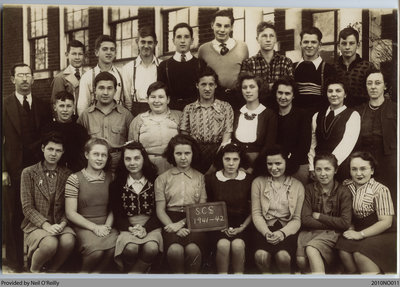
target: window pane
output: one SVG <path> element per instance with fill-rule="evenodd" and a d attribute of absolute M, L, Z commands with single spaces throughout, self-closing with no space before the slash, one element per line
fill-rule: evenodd
<path fill-rule="evenodd" d="M 77 32 L 73 33 L 74 39 L 79 41 L 83 43 L 85 42 L 85 37 L 84 39 L 85 33 L 86 30 L 78 30 L 80 31 L 75 31 Z"/>
<path fill-rule="evenodd" d="M 199 29 L 200 28 L 197 27 L 193 28 L 193 34 L 194 40 L 192 46 L 192 47 L 197 48 L 199 45 Z"/>
<path fill-rule="evenodd" d="M 122 38 L 125 39 L 130 39 L 132 36 L 131 30 L 132 28 L 131 21 L 126 21 L 128 22 L 123 22 L 122 25 Z"/>
<path fill-rule="evenodd" d="M 74 28 L 73 23 L 74 25 L 73 18 L 73 13 L 68 13 L 67 16 L 67 30 L 72 30 Z"/>
<path fill-rule="evenodd" d="M 130 22 L 132 22 L 132 36 L 133 38 L 137 38 L 139 37 L 138 32 L 138 20 L 134 20 Z"/>
<path fill-rule="evenodd" d="M 263 15 L 263 21 L 268 22 L 274 23 L 274 14 L 267 14 Z"/>
<path fill-rule="evenodd" d="M 31 22 L 31 37 L 36 37 L 36 22 Z"/>
<path fill-rule="evenodd" d="M 169 38 L 168 47 L 168 51 L 174 51 L 175 49 L 175 47 L 173 43 L 173 33 L 172 31 L 168 33 L 168 40 Z"/>
<path fill-rule="evenodd" d="M 30 10 L 30 18 L 31 16 L 30 21 L 32 21 L 32 22 L 36 20 L 35 14 L 35 10 L 36 9 L 32 8 Z"/>
<path fill-rule="evenodd" d="M 334 61 L 334 45 L 325 45 L 321 47 L 320 54 L 323 59 L 327 62 L 329 63 L 333 63 Z"/>
<path fill-rule="evenodd" d="M 41 36 L 43 35 L 42 22 L 43 21 L 39 21 L 37 22 L 36 23 L 36 36 Z"/>
<path fill-rule="evenodd" d="M 121 58 L 121 43 L 120 41 L 116 41 L 116 58 L 119 59 Z"/>
<path fill-rule="evenodd" d="M 270 7 L 264 7 L 263 10 L 263 14 L 274 13 L 274 8 Z"/>
<path fill-rule="evenodd" d="M 120 23 L 118 24 L 116 24 L 116 40 L 120 40 L 121 38 L 121 32 L 122 24 Z"/>
<path fill-rule="evenodd" d="M 42 13 L 42 8 L 34 8 L 36 11 L 36 20 L 39 20 L 43 18 Z"/>
<path fill-rule="evenodd" d="M 132 39 L 127 39 L 129 40 L 123 40 L 122 43 L 122 58 L 127 58 L 132 57 Z"/>
<path fill-rule="evenodd" d="M 132 7 L 129 9 L 130 13 L 130 17 L 134 17 L 138 16 L 138 7 Z"/>
<path fill-rule="evenodd" d="M 325 42 L 333 42 L 335 41 L 334 28 L 334 11 L 330 11 L 328 12 L 314 13 L 313 16 L 313 20 L 314 26 L 320 29 L 321 31 L 323 36 L 322 41 Z"/>
<path fill-rule="evenodd" d="M 241 20 L 235 20 L 234 25 L 233 38 L 243 41 L 245 41 L 244 36 L 245 35 L 244 30 L 244 19 L 239 19 Z"/>
<path fill-rule="evenodd" d="M 42 21 L 43 29 L 43 35 L 47 35 L 48 33 L 48 24 L 47 19 L 46 21 Z"/>
<path fill-rule="evenodd" d="M 88 13 L 88 9 L 83 9 L 82 12 L 82 27 L 88 27 L 89 23 Z"/>
<path fill-rule="evenodd" d="M 189 13 L 190 18 L 189 21 L 189 25 L 192 26 L 198 26 L 198 7 L 191 7 Z"/>
<path fill-rule="evenodd" d="M 189 15 L 189 9 L 185 8 L 187 9 L 182 9 L 177 11 L 177 23 L 183 22 L 188 23 Z"/>
<path fill-rule="evenodd" d="M 177 23 L 177 19 L 176 21 L 177 16 L 177 12 L 175 11 L 173 12 L 168 13 L 168 30 L 170 30 L 170 32 Z"/>
<path fill-rule="evenodd" d="M 118 20 L 119 18 L 119 8 L 112 8 L 111 13 L 111 20 L 114 21 Z"/>
<path fill-rule="evenodd" d="M 244 8 L 235 8 L 237 7 L 233 8 L 233 13 L 234 19 L 241 18 L 245 17 L 244 16 Z"/>
<path fill-rule="evenodd" d="M 73 20 L 74 22 L 74 28 L 80 28 L 81 26 L 81 11 L 77 11 L 75 12 L 74 13 L 74 18 L 73 16 L 74 20 Z"/>
<path fill-rule="evenodd" d="M 47 8 L 43 8 L 42 11 L 42 19 L 47 19 Z"/>
<path fill-rule="evenodd" d="M 118 19 L 124 19 L 129 17 L 129 9 L 124 8 L 120 8 L 120 18 Z"/>

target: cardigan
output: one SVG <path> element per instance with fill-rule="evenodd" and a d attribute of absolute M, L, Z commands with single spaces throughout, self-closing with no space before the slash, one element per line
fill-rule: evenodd
<path fill-rule="evenodd" d="M 302 209 L 301 217 L 302 225 L 305 229 L 321 229 L 326 230 L 333 229 L 341 232 L 348 229 L 351 225 L 352 211 L 352 197 L 350 191 L 344 186 L 335 181 L 333 189 L 328 197 L 326 204 L 330 207 L 331 210 L 328 215 L 323 213 L 323 204 L 321 188 L 318 182 L 308 184 L 305 188 L 305 197 Z M 320 212 L 319 220 L 312 217 L 312 212 Z"/>
<path fill-rule="evenodd" d="M 46 176 L 41 162 L 23 169 L 21 177 L 21 196 L 22 210 L 25 217 L 21 225 L 22 230 L 26 233 L 29 233 L 39 228 L 47 221 L 58 223 L 63 221 L 67 222 L 64 206 L 65 204 L 64 193 L 66 181 L 71 173 L 71 171 L 65 167 L 57 166 L 57 178 L 55 192 L 54 207 L 51 208 L 50 203 L 50 192 L 46 183 L 45 178 Z M 50 218 L 46 217 L 51 209 L 53 211 Z"/>
<path fill-rule="evenodd" d="M 242 143 L 237 140 L 235 136 L 235 132 L 237 129 L 240 115 L 240 111 L 235 111 L 234 116 L 233 129 L 232 138 L 233 142 L 237 143 L 243 146 L 246 152 L 258 152 L 263 153 L 266 149 L 270 147 L 276 143 L 277 133 L 277 116 L 272 110 L 267 107 L 265 110 L 258 115 L 257 136 L 256 140 L 252 143 Z"/>
<path fill-rule="evenodd" d="M 252 215 L 253 222 L 258 231 L 263 235 L 270 231 L 266 221 L 266 217 L 270 204 L 270 194 L 272 191 L 268 185 L 268 177 L 260 176 L 253 181 L 251 191 Z M 280 230 L 287 236 L 297 233 L 301 225 L 301 221 L 300 219 L 302 206 L 304 199 L 304 188 L 301 182 L 291 176 L 287 178 L 290 186 L 288 192 L 289 214 L 288 223 Z"/>

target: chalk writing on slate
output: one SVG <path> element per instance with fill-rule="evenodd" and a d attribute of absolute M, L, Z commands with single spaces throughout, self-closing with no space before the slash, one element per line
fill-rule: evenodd
<path fill-rule="evenodd" d="M 186 207 L 186 211 L 187 225 L 191 232 L 210 231 L 220 230 L 228 228 L 228 222 L 226 206 L 225 202 L 220 201 L 218 202 L 210 202 L 190 205 Z"/>

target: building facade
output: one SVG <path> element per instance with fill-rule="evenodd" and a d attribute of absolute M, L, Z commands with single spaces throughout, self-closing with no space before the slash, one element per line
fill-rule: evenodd
<path fill-rule="evenodd" d="M 68 65 L 65 54 L 67 43 L 73 39 L 79 40 L 86 45 L 86 65 L 92 67 L 96 65 L 97 60 L 94 54 L 95 39 L 102 34 L 109 34 L 116 38 L 117 46 L 116 66 L 120 67 L 138 55 L 136 41 L 138 28 L 147 25 L 154 25 L 158 39 L 158 44 L 155 52 L 158 57 L 167 58 L 173 54 L 174 48 L 172 41 L 172 29 L 178 22 L 187 22 L 194 29 L 194 41 L 192 48 L 194 55 L 201 44 L 213 39 L 213 32 L 210 24 L 213 12 L 226 7 L 173 7 L 103 6 L 99 7 L 87 6 L 8 5 L 3 7 L 3 72 L 2 77 L 3 97 L 14 91 L 8 72 L 15 62 L 25 62 L 33 68 L 35 81 L 33 92 L 46 100 L 50 99 L 50 85 L 54 76 Z M 397 10 L 391 9 L 318 9 L 255 7 L 232 7 L 235 19 L 233 37 L 247 42 L 251 56 L 258 52 L 258 44 L 256 40 L 256 25 L 263 20 L 273 22 L 276 27 L 278 39 L 276 50 L 290 58 L 295 62 L 301 58 L 300 45 L 300 33 L 303 28 L 312 25 L 317 27 L 323 32 L 321 56 L 328 62 L 332 62 L 340 55 L 338 51 L 338 35 L 340 30 L 350 25 L 360 32 L 361 44 L 358 53 L 364 58 L 373 62 L 389 73 L 392 87 L 397 87 Z"/>

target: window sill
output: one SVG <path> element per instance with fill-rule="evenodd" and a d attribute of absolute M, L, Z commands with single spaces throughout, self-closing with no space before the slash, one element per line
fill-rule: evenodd
<path fill-rule="evenodd" d="M 39 80 L 48 79 L 52 78 L 52 72 L 49 70 L 41 70 L 39 71 L 34 71 L 33 74 L 35 80 Z"/>

